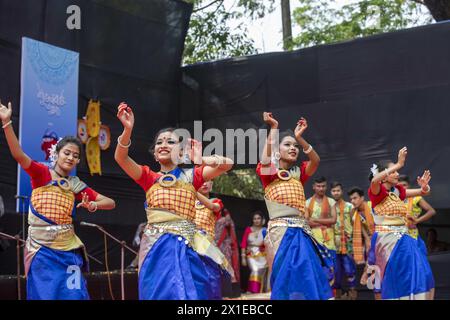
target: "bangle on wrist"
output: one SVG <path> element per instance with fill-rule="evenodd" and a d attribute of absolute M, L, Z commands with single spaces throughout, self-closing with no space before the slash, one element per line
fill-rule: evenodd
<path fill-rule="evenodd" d="M 303 151 L 305 154 L 309 154 L 313 149 L 312 145 L 310 144 L 308 148 L 305 150 L 304 148 Z"/>
<path fill-rule="evenodd" d="M 220 157 L 216 154 L 215 154 L 211 157 L 214 157 L 216 160 L 214 164 L 210 166 L 213 168 L 216 168 L 220 166 L 222 164 L 222 160 L 221 157 Z"/>
<path fill-rule="evenodd" d="M 421 189 L 421 194 L 423 195 L 427 194 L 431 191 L 431 187 L 428 185 L 425 186 L 426 190 L 425 191 L 423 186 Z"/>
<path fill-rule="evenodd" d="M 131 144 L 131 139 L 130 139 L 128 144 L 127 145 L 123 145 L 121 142 L 121 136 L 122 135 L 118 136 L 117 141 L 118 145 L 123 148 L 129 148 Z"/>
<path fill-rule="evenodd" d="M 93 213 L 93 212 L 97 211 L 98 207 L 97 203 L 95 201 L 91 201 L 89 204 L 88 209 L 89 212 Z M 95 206 L 95 208 L 91 210 L 90 207 L 91 204 L 94 204 Z"/>
<path fill-rule="evenodd" d="M 3 130 L 4 129 L 10 125 L 12 124 L 12 120 L 9 120 L 8 122 L 2 125 Z"/>

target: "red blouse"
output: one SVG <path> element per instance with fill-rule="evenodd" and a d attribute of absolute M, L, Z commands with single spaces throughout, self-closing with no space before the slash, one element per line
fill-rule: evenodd
<path fill-rule="evenodd" d="M 380 184 L 380 190 L 378 194 L 376 195 L 372 194 L 370 187 L 369 188 L 368 193 L 370 200 L 372 204 L 372 208 L 374 208 L 380 203 L 389 195 L 389 191 L 385 188 L 383 184 Z M 399 184 L 398 183 L 395 187 L 399 192 L 399 198 L 403 201 L 405 200 L 406 196 L 406 190 L 403 185 Z"/>
<path fill-rule="evenodd" d="M 263 168 L 262 164 L 258 163 L 256 170 L 257 175 L 259 176 L 263 185 L 263 188 L 265 188 L 272 182 L 277 179 L 278 179 L 278 175 L 277 174 L 278 170 L 277 169 L 273 163 L 271 163 L 269 168 L 264 168 L 270 170 L 270 174 L 268 175 L 260 173 Z M 306 168 L 309 162 L 310 161 L 305 161 L 301 163 L 300 168 L 300 181 L 303 185 L 307 182 L 310 177 L 306 174 Z"/>
<path fill-rule="evenodd" d="M 52 180 L 50 169 L 45 165 L 33 160 L 29 168 L 28 169 L 24 169 L 28 175 L 30 175 L 31 179 L 31 183 L 32 189 L 35 189 L 49 184 Z M 97 199 L 98 193 L 94 190 L 88 187 L 75 194 L 75 199 L 78 201 L 82 201 L 82 191 L 88 195 L 89 201 L 94 201 Z"/>
<path fill-rule="evenodd" d="M 142 172 L 141 177 L 137 180 L 134 181 L 141 186 L 146 193 L 153 185 L 162 175 L 161 173 L 157 173 L 153 171 L 147 166 L 141 166 Z M 202 186 L 204 182 L 203 173 L 204 166 L 195 166 L 194 171 L 193 185 L 196 191 Z"/>

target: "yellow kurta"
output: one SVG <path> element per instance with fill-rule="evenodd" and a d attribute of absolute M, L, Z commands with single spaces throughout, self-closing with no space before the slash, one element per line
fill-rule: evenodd
<path fill-rule="evenodd" d="M 345 241 L 346 253 L 351 254 L 353 250 L 352 240 L 353 236 L 353 228 L 352 215 L 353 207 L 351 203 L 345 202 L 344 211 L 344 225 Z M 340 214 L 341 216 L 339 205 L 337 205 L 336 208 L 337 219 L 334 228 L 334 236 L 336 248 L 338 254 L 342 254 L 341 249 L 340 251 L 341 245 L 341 223 Z"/>
<path fill-rule="evenodd" d="M 334 227 L 326 227 L 325 230 L 321 227 L 312 228 L 313 235 L 318 242 L 324 245 L 327 249 L 332 250 L 336 250 L 334 230 Z M 321 218 L 321 213 L 322 209 L 321 204 L 316 201 L 314 204 L 313 211 L 309 213 L 311 218 L 316 219 Z M 331 207 L 335 205 L 335 200 L 329 197 L 324 197 L 324 201 L 326 198 L 329 202 L 330 211 L 331 211 Z M 306 202 L 306 208 L 310 208 L 309 207 L 311 199 L 310 197 Z"/>
<path fill-rule="evenodd" d="M 415 196 L 417 197 L 409 198 L 405 199 L 405 203 L 407 204 L 408 209 L 408 213 L 415 218 L 417 218 L 421 215 L 422 211 L 422 209 L 419 204 L 419 203 L 422 199 L 422 197 L 420 196 Z M 410 236 L 416 239 L 418 239 L 419 235 L 419 232 L 417 226 L 414 228 L 409 228 L 408 232 Z"/>

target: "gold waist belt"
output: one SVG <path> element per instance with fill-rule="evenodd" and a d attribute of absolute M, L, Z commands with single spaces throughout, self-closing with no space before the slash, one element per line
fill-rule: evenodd
<path fill-rule="evenodd" d="M 375 228 L 375 232 L 382 233 L 390 233 L 403 234 L 408 233 L 408 229 L 406 226 L 402 226 L 384 225 L 376 225 Z"/>
<path fill-rule="evenodd" d="M 147 225 L 145 232 L 149 234 L 149 235 L 154 234 L 158 234 L 158 233 L 162 234 L 167 233 L 173 234 L 179 236 L 178 241 L 184 241 L 186 245 L 192 246 L 194 240 L 194 236 L 196 232 L 196 227 L 194 223 L 190 221 L 186 220 L 178 220 L 176 221 L 162 222 L 156 223 L 152 223 Z"/>
<path fill-rule="evenodd" d="M 313 234 L 310 226 L 305 218 L 298 216 L 296 217 L 284 217 L 273 219 L 269 221 L 268 229 L 270 230 L 271 228 L 278 227 L 285 227 L 302 228 L 305 232 L 311 236 L 313 236 Z"/>

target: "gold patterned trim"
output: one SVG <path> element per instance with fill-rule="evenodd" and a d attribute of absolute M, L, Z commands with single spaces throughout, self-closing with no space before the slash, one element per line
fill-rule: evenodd
<path fill-rule="evenodd" d="M 171 187 L 176 184 L 177 180 L 176 176 L 172 174 L 165 174 L 158 179 L 158 183 L 163 187 Z M 169 180 L 165 180 L 168 179 L 169 177 Z"/>
<path fill-rule="evenodd" d="M 195 224 L 193 222 L 186 220 L 177 220 L 179 221 L 162 222 L 158 223 L 148 224 L 145 231 L 148 235 L 152 235 L 168 233 L 178 235 L 178 241 L 184 241 L 185 244 L 192 247 L 194 240 L 194 236 L 196 232 Z"/>
<path fill-rule="evenodd" d="M 281 217 L 279 218 L 273 219 L 269 221 L 268 230 L 269 233 L 272 228 L 279 227 L 287 227 L 302 228 L 306 233 L 312 237 L 313 237 L 313 234 L 310 226 L 304 217 Z"/>
<path fill-rule="evenodd" d="M 69 180 L 65 178 L 64 178 L 55 179 L 55 180 L 58 186 L 62 189 L 66 191 L 70 191 L 71 190 L 71 186 Z"/>
<path fill-rule="evenodd" d="M 277 175 L 280 180 L 287 181 L 291 179 L 292 177 L 292 173 L 291 175 L 290 171 L 286 170 L 278 170 Z"/>

